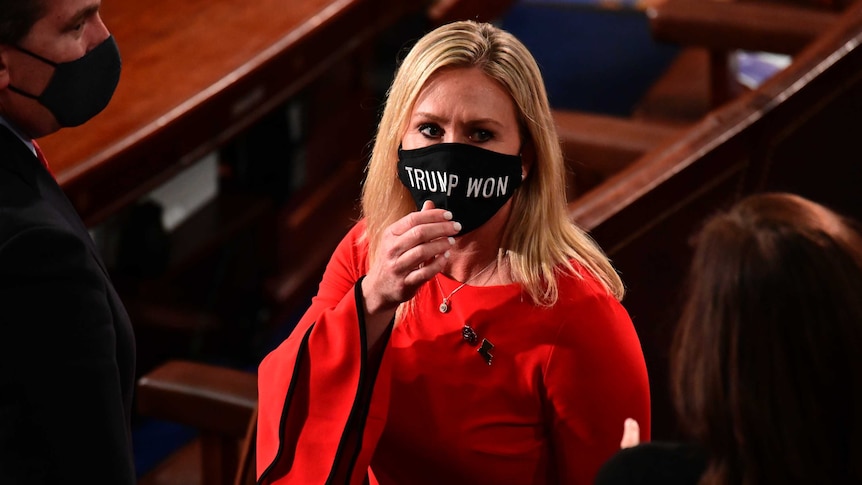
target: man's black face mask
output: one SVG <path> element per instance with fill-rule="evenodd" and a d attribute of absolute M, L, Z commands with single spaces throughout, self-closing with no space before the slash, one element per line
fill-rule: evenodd
<path fill-rule="evenodd" d="M 17 46 L 18 50 L 55 68 L 54 73 L 41 94 L 37 95 L 25 91 L 10 84 L 9 89 L 19 94 L 36 100 L 50 111 L 62 127 L 72 127 L 81 125 L 103 110 L 111 99 L 119 80 L 121 68 L 121 61 L 117 45 L 113 37 L 111 35 L 100 44 L 78 59 L 69 62 L 57 63 Z"/>

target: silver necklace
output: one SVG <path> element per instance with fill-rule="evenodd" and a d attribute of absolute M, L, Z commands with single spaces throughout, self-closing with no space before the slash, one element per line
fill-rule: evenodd
<path fill-rule="evenodd" d="M 485 267 L 477 273 L 473 275 L 464 282 L 462 283 L 446 296 L 442 300 L 441 304 L 439 306 L 439 311 L 442 313 L 447 313 L 450 308 L 449 304 L 453 295 L 459 291 L 471 281 L 479 276 L 489 269 L 496 261 L 496 258 Z M 435 276 L 435 281 L 442 295 L 444 291 L 436 275 Z"/>

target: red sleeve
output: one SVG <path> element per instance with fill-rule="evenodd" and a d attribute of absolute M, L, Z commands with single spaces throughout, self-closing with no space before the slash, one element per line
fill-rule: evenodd
<path fill-rule="evenodd" d="M 650 401 L 648 375 L 640 343 L 629 315 L 618 301 L 600 290 L 578 298 L 568 309 L 569 315 L 561 315 L 562 323 L 545 371 L 545 381 L 548 412 L 551 417 L 552 437 L 560 484 L 591 485 L 600 466 L 618 450 L 625 418 L 634 417 L 640 424 L 642 441 L 648 441 L 650 434 Z"/>
<path fill-rule="evenodd" d="M 261 483 L 323 483 L 347 473 L 351 475 L 350 483 L 362 483 L 365 479 L 373 450 L 385 424 L 388 379 L 376 379 L 378 373 L 386 373 L 387 365 L 369 357 L 366 346 L 360 282 L 365 270 L 365 246 L 358 242 L 363 228 L 359 223 L 341 242 L 331 258 L 311 306 L 287 339 L 263 359 L 258 370 L 259 411 L 256 449 L 257 473 Z"/>

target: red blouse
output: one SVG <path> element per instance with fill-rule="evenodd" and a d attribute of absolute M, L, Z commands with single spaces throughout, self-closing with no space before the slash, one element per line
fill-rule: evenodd
<path fill-rule="evenodd" d="M 517 284 L 485 287 L 465 286 L 452 296 L 448 314 L 438 311 L 444 295 L 432 280 L 418 293 L 416 311 L 406 315 L 393 329 L 380 359 L 366 353 L 361 293 L 357 284 L 367 270 L 367 245 L 359 240 L 365 224 L 359 222 L 336 249 L 311 306 L 288 339 L 264 359 L 259 368 L 258 473 L 265 483 L 341 483 L 362 484 L 368 476 L 382 484 L 547 484 L 592 484 L 597 469 L 618 450 L 625 417 L 633 417 L 640 423 L 643 441 L 649 441 L 649 385 L 640 343 L 626 310 L 584 270 L 582 278 L 560 276 L 558 304 L 551 308 L 537 308 Z M 446 296 L 461 284 L 438 274 L 439 283 Z M 478 337 L 472 345 L 461 334 L 466 323 Z M 481 352 L 485 340 L 494 347 Z"/>

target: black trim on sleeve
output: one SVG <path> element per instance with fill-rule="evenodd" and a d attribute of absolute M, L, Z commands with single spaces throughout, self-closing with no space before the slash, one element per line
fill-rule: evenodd
<path fill-rule="evenodd" d="M 294 393 L 301 361 L 304 357 L 307 351 L 310 334 L 315 324 L 311 324 L 304 335 L 297 354 L 296 360 L 291 378 L 291 382 L 286 395 L 282 413 L 279 425 L 279 443 L 277 452 L 272 462 L 266 468 L 257 481 L 258 485 L 263 484 L 268 475 L 275 467 L 280 460 L 283 452 L 283 438 L 289 407 Z"/>
<path fill-rule="evenodd" d="M 365 313 L 361 287 L 363 276 L 354 284 L 354 296 L 358 315 L 361 359 L 358 383 L 353 404 L 335 454 L 328 478 L 325 483 L 328 485 L 338 483 L 343 479 L 349 479 L 359 457 L 372 395 L 384 349 L 388 342 L 394 322 L 394 318 L 375 346 L 379 351 L 373 351 L 369 357 L 365 324 Z M 298 350 L 289 388 L 287 392 L 279 425 L 279 443 L 275 458 L 265 469 L 256 483 L 262 485 L 281 460 L 284 450 L 283 438 L 290 406 L 293 399 L 302 361 L 308 352 L 310 334 L 316 323 L 310 326 L 303 337 Z M 345 453 L 350 453 L 349 461 L 342 465 Z M 368 362 L 371 357 L 375 362 Z"/>
<path fill-rule="evenodd" d="M 354 286 L 354 295 L 359 325 L 361 362 L 359 380 L 355 399 L 337 450 L 331 471 L 326 483 L 328 485 L 333 484 L 340 476 L 348 480 L 351 475 L 359 455 L 370 405 L 370 400 L 379 365 L 379 360 L 369 373 L 369 369 L 364 302 L 361 286 L 365 276 L 361 276 Z M 343 471 L 340 463 L 342 456 L 352 444 L 353 451 L 349 463 Z M 388 340 L 389 330 L 380 338 Z M 356 429 L 352 429 L 355 425 Z"/>

